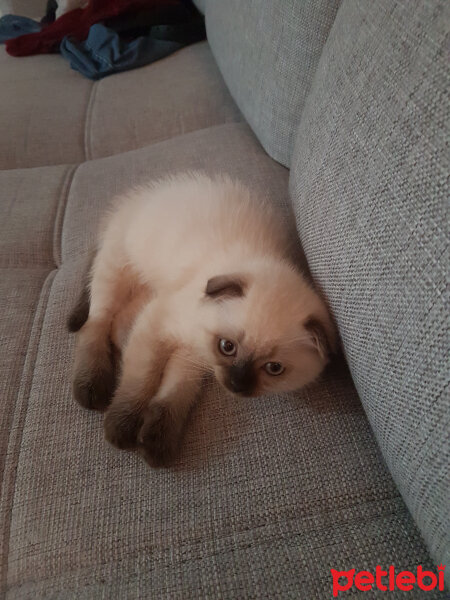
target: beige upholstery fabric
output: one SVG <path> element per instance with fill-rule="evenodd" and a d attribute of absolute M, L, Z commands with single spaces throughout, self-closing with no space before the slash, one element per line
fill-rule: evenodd
<path fill-rule="evenodd" d="M 95 82 L 86 79 L 71 69 L 61 56 L 36 56 L 21 58 L 10 57 L 0 46 L 0 131 L 8 134 L 0 136 L 0 168 L 6 169 L 77 162 L 138 148 L 177 135 L 222 123 L 241 119 L 215 64 L 206 42 L 190 46 L 156 63 Z"/>
<path fill-rule="evenodd" d="M 450 561 L 450 329 L 449 325 L 450 223 L 450 153 L 450 75 L 448 55 L 450 36 L 450 3 L 446 0 L 422 0 L 412 3 L 389 0 L 368 3 L 364 0 L 344 0 L 329 37 L 302 121 L 291 171 L 291 192 L 297 212 L 299 232 L 315 279 L 327 296 L 338 323 L 352 375 L 388 465 L 438 565 Z M 350 39 L 349 31 L 358 31 L 357 39 Z"/>
<path fill-rule="evenodd" d="M 40 298 L 45 298 L 49 288 L 48 274 L 49 270 L 41 265 L 27 268 L 6 268 L 0 267 L 0 296 L 1 300 L 0 323 L 0 397 L 1 401 L 0 420 L 0 470 L 2 474 L 8 448 L 8 442 L 12 428 L 21 426 L 14 417 L 16 408 L 17 396 L 21 389 L 25 394 L 30 388 L 35 348 L 33 340 L 39 331 L 33 331 L 33 317 L 37 312 L 42 313 L 38 308 L 40 304 Z M 7 480 L 3 478 L 3 486 Z"/>
<path fill-rule="evenodd" d="M 9 268 L 10 300 L 2 327 L 12 332 L 17 317 L 17 334 L 12 333 L 8 348 L 20 360 L 14 367 L 5 432 L 9 433 L 0 507 L 3 580 L 6 600 L 122 598 L 182 599 L 191 598 L 295 598 L 321 600 L 330 596 L 330 569 L 365 568 L 393 564 L 399 569 L 429 564 L 428 555 L 400 496 L 384 464 L 344 363 L 338 358 L 321 381 L 296 396 L 232 401 L 214 385 L 207 387 L 191 419 L 181 456 L 172 470 L 151 470 L 134 454 L 117 451 L 104 443 L 101 416 L 80 409 L 71 398 L 70 380 L 73 340 L 65 331 L 65 319 L 77 291 L 98 222 L 113 195 L 149 179 L 189 168 L 230 173 L 265 194 L 288 216 L 287 170 L 268 158 L 245 124 L 227 124 L 195 132 L 130 152 L 71 167 L 51 167 L 0 174 L 0 189 L 8 189 L 21 266 L 27 262 L 22 237 L 30 237 L 29 269 Z M 30 202 L 30 189 L 43 207 L 30 218 L 20 218 L 24 201 Z M 37 247 L 44 253 L 42 264 L 36 259 Z M 31 281 L 26 295 L 21 290 L 25 280 Z M 14 256 L 12 240 L 5 255 Z"/>
<path fill-rule="evenodd" d="M 7 14 L 22 15 L 31 18 L 39 19 L 43 17 L 46 11 L 47 0 L 0 0 L 0 16 Z"/>
<path fill-rule="evenodd" d="M 2 217 L 0 221 L 0 267 L 16 267 L 45 266 L 53 268 L 58 260 L 57 256 L 59 243 L 58 230 L 63 214 L 64 208 L 59 199 L 64 197 L 71 178 L 74 167 L 64 165 L 40 169 L 15 169 L 1 172 L 1 187 Z"/>
<path fill-rule="evenodd" d="M 205 10 L 208 39 L 222 74 L 237 104 L 268 154 L 285 166 L 289 167 L 297 129 L 322 50 L 340 4 L 340 0 L 207 0 Z"/>
<path fill-rule="evenodd" d="M 166 58 L 141 69 L 129 71 L 113 77 L 106 78 L 94 84 L 93 94 L 86 135 L 86 148 L 87 158 L 97 158 L 140 147 L 192 131 L 231 121 L 241 120 L 240 114 L 227 90 L 210 51 L 208 44 L 204 42 L 190 46 Z M 139 77 L 139 86 L 135 83 Z"/>
<path fill-rule="evenodd" d="M 71 71 L 60 55 L 36 56 L 18 58 L 7 55 L 3 46 L 0 46 L 0 129 L 0 169 L 7 169 L 84 161 L 85 153 L 85 119 L 90 101 L 92 82 Z"/>

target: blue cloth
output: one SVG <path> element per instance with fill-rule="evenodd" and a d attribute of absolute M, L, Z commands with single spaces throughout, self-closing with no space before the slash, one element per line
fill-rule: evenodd
<path fill-rule="evenodd" d="M 0 43 L 3 43 L 10 39 L 31 33 L 35 33 L 41 31 L 41 24 L 27 17 L 19 16 L 9 14 L 0 18 Z"/>
<path fill-rule="evenodd" d="M 139 67 L 162 58 L 181 48 L 183 44 L 172 41 L 156 39 L 149 36 L 138 37 L 130 42 L 123 41 L 116 32 L 100 24 L 95 24 L 90 29 L 87 39 L 83 43 L 65 36 L 61 44 L 60 49 L 62 56 L 70 62 L 71 68 L 78 71 L 87 77 L 96 80 L 111 74 Z"/>

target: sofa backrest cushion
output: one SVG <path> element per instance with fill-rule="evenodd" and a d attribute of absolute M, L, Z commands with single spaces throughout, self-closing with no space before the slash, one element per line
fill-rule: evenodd
<path fill-rule="evenodd" d="M 205 6 L 206 0 L 193 0 L 193 2 L 196 7 L 200 12 L 204 14 L 205 12 Z"/>
<path fill-rule="evenodd" d="M 411 3 L 391 0 L 344 0 L 331 30 L 303 114 L 293 155 L 290 183 L 300 237 L 312 273 L 329 302 L 336 319 L 356 386 L 392 473 L 436 560 L 450 563 L 450 481 L 449 308 L 449 113 L 449 78 L 448 45 L 450 25 L 450 3 L 446 0 L 415 0 Z"/>
<path fill-rule="evenodd" d="M 327 36 L 334 19 L 340 0 L 244 0 L 206 0 L 206 24 L 208 38 L 216 60 L 234 99 L 268 154 L 285 166 L 289 166 L 296 132 L 305 100 Z"/>

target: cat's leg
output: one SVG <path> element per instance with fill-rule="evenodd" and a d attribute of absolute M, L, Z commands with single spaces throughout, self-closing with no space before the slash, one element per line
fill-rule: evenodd
<path fill-rule="evenodd" d="M 112 248 L 107 245 L 102 246 L 93 261 L 90 289 L 85 291 L 77 308 L 82 307 L 88 317 L 77 334 L 73 378 L 73 392 L 76 399 L 83 407 L 102 410 L 106 408 L 109 403 L 116 384 L 116 374 L 115 355 L 110 336 L 112 323 L 115 315 L 126 302 L 133 287 L 134 276 L 116 248 Z M 73 324 L 73 312 L 69 325 Z"/>
<path fill-rule="evenodd" d="M 148 403 L 155 395 L 160 386 L 165 368 L 173 351 L 174 346 L 166 341 L 161 332 L 161 324 L 164 316 L 160 312 L 161 304 L 156 301 L 147 304 L 138 315 L 133 325 L 122 354 L 122 364 L 120 380 L 110 405 L 106 413 L 104 425 L 106 439 L 115 446 L 121 449 L 134 449 L 137 444 L 137 435 L 143 423 L 143 414 Z"/>
<path fill-rule="evenodd" d="M 89 315 L 90 301 L 90 293 L 89 289 L 90 285 L 90 275 L 95 256 L 93 253 L 89 259 L 86 271 L 82 281 L 82 287 L 76 303 L 71 310 L 67 323 L 68 330 L 72 333 L 78 332 L 83 326 L 87 320 Z"/>
<path fill-rule="evenodd" d="M 188 413 L 199 392 L 204 371 L 201 364 L 196 363 L 191 357 L 184 355 L 175 342 L 169 342 L 161 329 L 162 315 L 160 311 L 161 306 L 157 302 L 146 306 L 136 320 L 123 353 L 121 378 L 111 404 L 105 415 L 105 437 L 112 444 L 121 449 L 134 449 L 138 447 L 151 465 L 162 465 L 168 463 L 176 451 Z"/>
<path fill-rule="evenodd" d="M 205 370 L 191 356 L 183 354 L 184 350 L 178 349 L 172 355 L 166 367 L 162 381 L 154 399 L 150 403 L 144 412 L 143 423 L 138 435 L 138 449 L 148 463 L 154 467 L 168 466 L 177 454 L 190 410 L 199 394 L 202 380 Z"/>

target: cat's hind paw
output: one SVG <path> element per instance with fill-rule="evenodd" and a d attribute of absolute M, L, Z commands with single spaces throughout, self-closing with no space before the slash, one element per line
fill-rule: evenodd
<path fill-rule="evenodd" d="M 80 369 L 75 374 L 73 382 L 73 394 L 78 403 L 85 408 L 103 411 L 107 408 L 110 403 L 115 387 L 116 379 L 113 365 L 111 362 L 98 369 L 96 365 L 92 365 L 87 369 Z"/>
<path fill-rule="evenodd" d="M 135 449 L 137 444 L 137 439 L 138 433 L 142 425 L 142 417 L 140 412 L 128 406 L 114 405 L 114 402 L 107 411 L 105 416 L 104 425 L 105 436 L 106 440 L 114 446 L 120 449 Z"/>
<path fill-rule="evenodd" d="M 153 467 L 167 467 L 173 462 L 178 450 L 180 439 L 180 426 L 168 407 L 161 403 L 157 402 L 151 404 L 147 409 L 144 417 L 144 421 L 138 435 L 138 449 L 141 454 L 149 465 Z"/>

